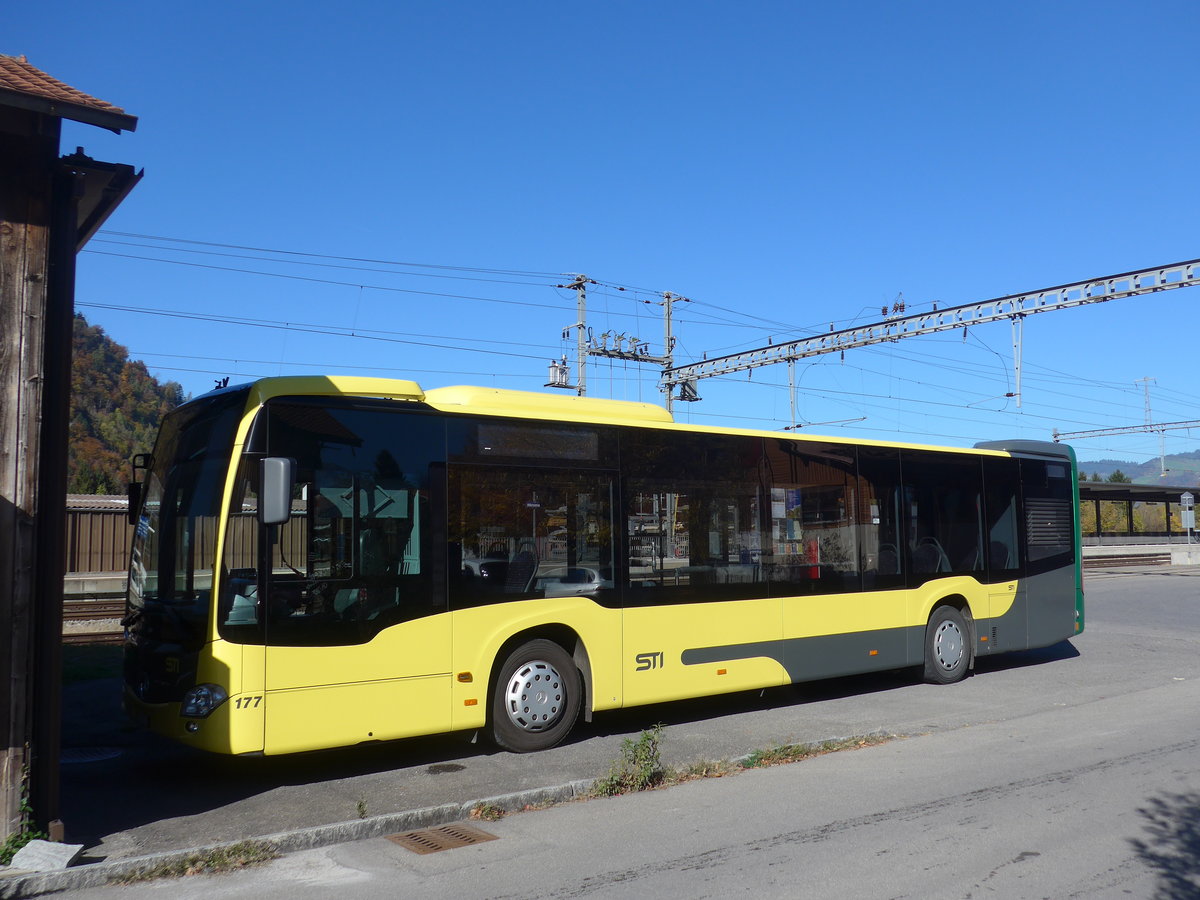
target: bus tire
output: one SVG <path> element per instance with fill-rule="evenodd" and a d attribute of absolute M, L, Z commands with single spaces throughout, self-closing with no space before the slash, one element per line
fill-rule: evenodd
<path fill-rule="evenodd" d="M 580 711 L 582 690 L 579 672 L 571 656 L 556 643 L 545 639 L 536 639 L 521 645 L 510 654 L 499 671 L 491 700 L 491 738 L 497 746 L 508 751 L 521 753 L 543 750 L 557 745 L 572 729 Z"/>
<path fill-rule="evenodd" d="M 924 677 L 927 682 L 937 684 L 950 684 L 964 679 L 970 667 L 972 645 L 969 628 L 961 612 L 952 606 L 941 606 L 934 610 L 927 625 L 925 645 Z"/>

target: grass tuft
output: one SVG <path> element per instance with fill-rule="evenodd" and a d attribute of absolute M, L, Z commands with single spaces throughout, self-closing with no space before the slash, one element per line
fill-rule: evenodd
<path fill-rule="evenodd" d="M 743 769 L 751 769 L 791 763 L 831 753 L 873 746 L 892 740 L 893 736 L 882 734 L 871 734 L 815 743 L 778 745 L 754 751 L 741 760 L 740 764 Z"/>
<path fill-rule="evenodd" d="M 614 761 L 608 775 L 594 782 L 592 790 L 593 796 L 612 796 L 651 789 L 662 785 L 667 774 L 662 763 L 660 746 L 663 726 L 659 724 L 644 731 L 636 741 L 628 738 L 623 740 L 620 757 Z"/>
<path fill-rule="evenodd" d="M 636 741 L 628 738 L 623 741 L 620 757 L 614 761 L 608 775 L 594 782 L 588 797 L 605 797 L 669 786 L 700 779 L 726 777 L 742 771 L 797 762 L 825 754 L 874 746 L 894 739 L 893 735 L 877 733 L 815 743 L 775 745 L 754 751 L 739 760 L 699 761 L 678 769 L 663 765 L 661 754 L 662 724 L 642 732 Z"/>
<path fill-rule="evenodd" d="M 110 883 L 125 885 L 166 878 L 174 878 L 205 874 L 216 874 L 225 873 L 263 864 L 279 857 L 278 849 L 270 843 L 259 841 L 244 841 L 235 844 L 189 855 L 183 858 L 165 862 L 114 877 Z"/>
<path fill-rule="evenodd" d="M 497 821 L 506 815 L 506 811 L 500 807 L 496 805 L 488 803 L 482 803 L 473 808 L 470 812 L 469 816 L 471 820 L 493 821 Z"/>

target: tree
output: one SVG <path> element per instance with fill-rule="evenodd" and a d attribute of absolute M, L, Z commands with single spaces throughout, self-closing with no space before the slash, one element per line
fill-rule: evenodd
<path fill-rule="evenodd" d="M 111 340 L 99 326 L 90 326 L 82 315 L 77 314 L 74 323 L 72 370 L 72 396 L 68 456 L 68 493 L 123 493 L 130 477 L 128 462 L 134 453 L 151 451 L 158 425 L 163 415 L 184 401 L 183 388 L 176 382 L 161 384 L 149 374 L 143 362 L 128 359 L 127 349 Z"/>
<path fill-rule="evenodd" d="M 1132 483 L 1132 480 L 1119 469 L 1117 469 L 1106 479 L 1110 483 L 1118 483 L 1127 484 Z"/>

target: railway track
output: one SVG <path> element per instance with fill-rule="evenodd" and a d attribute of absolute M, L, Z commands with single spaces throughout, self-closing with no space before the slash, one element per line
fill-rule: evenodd
<path fill-rule="evenodd" d="M 121 629 L 113 626 L 114 620 L 119 620 L 125 615 L 125 599 L 78 600 L 64 600 L 63 607 L 63 616 L 64 630 L 61 643 L 68 645 L 107 645 L 118 644 L 123 641 L 123 633 Z M 87 629 L 87 623 L 95 623 L 95 629 Z"/>
<path fill-rule="evenodd" d="M 124 632 L 116 632 L 68 632 L 63 634 L 61 642 L 65 645 L 118 645 L 124 642 Z"/>
<path fill-rule="evenodd" d="M 1171 553 L 1153 553 L 1151 554 L 1129 554 L 1106 556 L 1084 557 L 1083 566 L 1085 570 L 1137 566 L 1155 566 L 1170 565 L 1172 561 Z"/>
<path fill-rule="evenodd" d="M 84 600 L 65 600 L 63 606 L 63 621 L 88 621 L 114 619 L 121 619 L 125 613 L 125 599 L 120 599 Z"/>

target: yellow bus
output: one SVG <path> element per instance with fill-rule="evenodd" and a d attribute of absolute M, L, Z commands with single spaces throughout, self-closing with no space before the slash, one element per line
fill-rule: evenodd
<path fill-rule="evenodd" d="M 584 717 L 613 709 L 887 669 L 922 666 L 927 680 L 951 684 L 967 675 L 977 657 L 1059 643 L 1084 629 L 1076 468 L 1073 452 L 1062 444 L 1022 441 L 983 444 L 969 450 L 678 424 L 654 405 L 474 387 L 422 388 L 410 380 L 286 376 L 214 391 L 169 413 L 130 500 L 137 533 L 132 547 L 125 640 L 125 707 L 161 733 L 205 750 L 230 754 L 278 754 L 456 731 L 482 732 L 501 748 L 524 753 L 554 746 Z"/>

